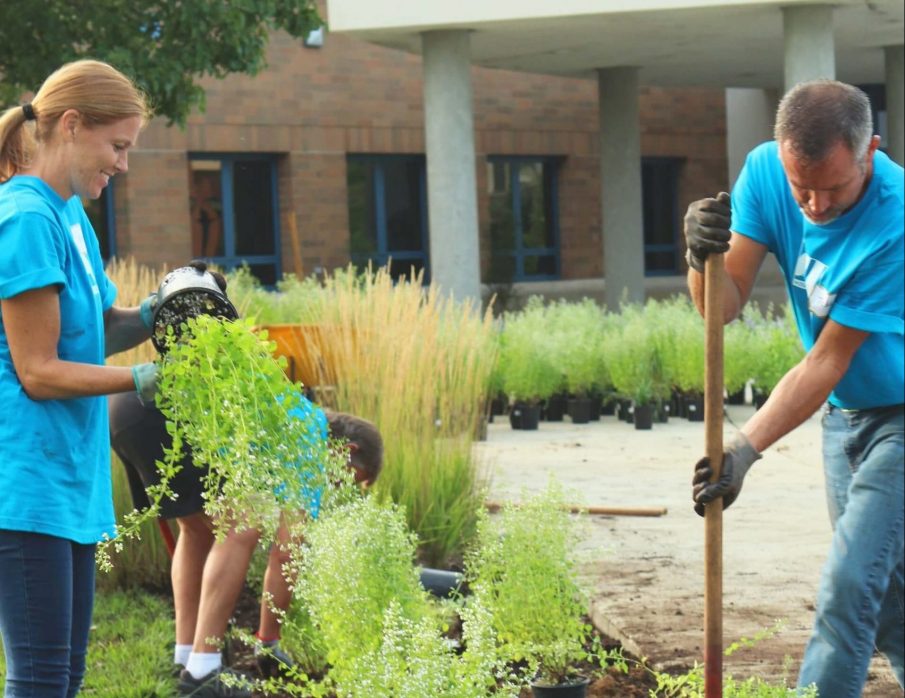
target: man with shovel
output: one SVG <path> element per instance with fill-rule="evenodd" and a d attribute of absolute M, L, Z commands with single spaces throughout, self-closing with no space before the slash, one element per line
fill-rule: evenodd
<path fill-rule="evenodd" d="M 815 625 L 804 655 L 798 681 L 800 687 L 816 684 L 821 698 L 855 698 L 861 696 L 874 646 L 888 657 L 900 685 L 905 684 L 905 622 L 903 592 L 903 558 L 905 519 L 903 508 L 903 433 L 905 386 L 903 251 L 903 169 L 878 150 L 880 138 L 873 134 L 869 99 L 859 89 L 837 81 L 821 80 L 796 85 L 782 100 L 777 113 L 774 140 L 751 151 L 732 193 L 692 202 L 685 217 L 689 290 L 700 312 L 704 308 L 704 262 L 709 253 L 725 253 L 723 279 L 724 323 L 737 318 L 750 295 L 758 270 L 768 251 L 775 254 L 783 272 L 806 357 L 785 375 L 764 405 L 725 447 L 720 477 L 714 484 L 708 458 L 696 463 L 693 480 L 694 509 L 703 516 L 705 506 L 721 497 L 725 509 L 738 497 L 746 472 L 767 448 L 823 408 L 823 450 L 827 500 L 835 536 L 819 585 Z"/>

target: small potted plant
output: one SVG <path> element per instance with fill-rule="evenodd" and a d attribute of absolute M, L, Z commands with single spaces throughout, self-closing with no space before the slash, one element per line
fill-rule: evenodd
<path fill-rule="evenodd" d="M 561 490 L 552 484 L 545 492 L 530 498 L 518 505 L 506 505 L 495 518 L 483 512 L 478 523 L 475 545 L 466 553 L 466 573 L 473 596 L 490 613 L 500 655 L 511 664 L 527 666 L 527 677 L 537 698 L 552 696 L 559 698 L 584 697 L 589 678 L 577 674 L 576 665 L 588 656 L 587 646 L 592 628 L 583 619 L 588 607 L 586 596 L 577 583 L 577 567 L 575 558 L 576 526 L 564 505 Z"/>
<path fill-rule="evenodd" d="M 553 320 L 550 324 L 550 332 L 555 338 L 557 348 L 556 352 L 567 390 L 574 396 L 568 403 L 568 410 L 573 423 L 588 423 L 591 417 L 591 403 L 590 394 L 601 375 L 601 356 L 603 352 L 603 326 L 601 310 L 593 300 L 585 299 L 577 303 L 561 302 L 551 307 Z"/>
<path fill-rule="evenodd" d="M 505 315 L 500 350 L 500 376 L 503 388 L 513 403 L 510 415 L 511 425 L 516 429 L 537 429 L 540 416 L 540 402 L 557 391 L 561 383 L 561 375 L 555 364 L 551 349 L 545 311 L 540 299 L 531 298 L 523 312 Z"/>

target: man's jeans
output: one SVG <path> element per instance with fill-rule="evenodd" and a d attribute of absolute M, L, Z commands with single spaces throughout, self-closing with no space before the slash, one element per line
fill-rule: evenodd
<path fill-rule="evenodd" d="M 814 630 L 806 649 L 798 683 L 800 687 L 817 684 L 820 698 L 860 698 L 875 646 L 888 657 L 900 685 L 904 680 L 905 613 L 903 609 L 903 538 L 905 534 L 904 484 L 903 406 L 868 410 L 848 411 L 828 406 L 823 415 L 823 444 L 827 499 L 834 532 L 832 546 L 821 576 Z"/>
<path fill-rule="evenodd" d="M 57 537 L 18 531 L 0 530 L 0 625 L 7 666 L 5 698 L 71 698 L 77 694 L 85 669 L 86 652 L 92 611 L 95 573 L 95 545 L 82 545 Z"/>

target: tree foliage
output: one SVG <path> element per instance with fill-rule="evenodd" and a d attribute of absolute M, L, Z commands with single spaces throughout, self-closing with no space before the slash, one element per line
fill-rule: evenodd
<path fill-rule="evenodd" d="M 257 74 L 265 65 L 265 51 L 270 31 L 281 29 L 298 38 L 323 24 L 313 0 L 41 0 L 3 0 L 0 4 L 0 104 L 15 104 L 23 92 L 36 91 L 46 76 L 65 62 L 85 57 L 108 61 L 134 79 L 149 94 L 155 113 L 183 126 L 193 106 L 204 110 L 204 90 L 197 82 L 204 76 L 221 78 L 231 73 Z"/>

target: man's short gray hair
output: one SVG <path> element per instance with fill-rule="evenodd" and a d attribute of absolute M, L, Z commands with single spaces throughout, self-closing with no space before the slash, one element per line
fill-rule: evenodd
<path fill-rule="evenodd" d="M 852 151 L 856 160 L 861 161 L 867 152 L 873 132 L 871 109 L 869 99 L 863 91 L 851 85 L 833 80 L 822 79 L 798 84 L 783 97 L 778 108 L 774 131 L 775 140 L 781 145 L 786 143 L 796 156 L 810 163 L 816 163 L 824 160 L 834 145 L 841 141 Z"/>

